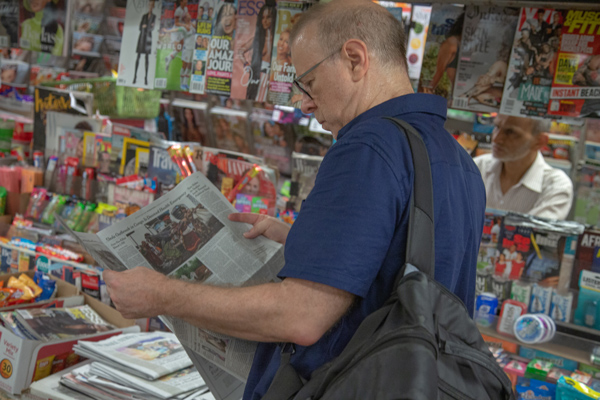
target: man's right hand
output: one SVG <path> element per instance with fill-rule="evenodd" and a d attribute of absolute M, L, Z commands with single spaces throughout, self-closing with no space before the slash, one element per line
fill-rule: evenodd
<path fill-rule="evenodd" d="M 233 213 L 228 216 L 231 221 L 252 224 L 253 228 L 243 234 L 247 239 L 252 239 L 262 235 L 281 244 L 285 244 L 290 229 L 289 225 L 273 217 L 265 215 L 250 213 Z"/>

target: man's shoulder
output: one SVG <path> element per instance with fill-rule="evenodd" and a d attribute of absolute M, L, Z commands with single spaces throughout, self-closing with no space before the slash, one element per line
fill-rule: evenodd
<path fill-rule="evenodd" d="M 572 190 L 573 185 L 572 181 L 566 173 L 562 170 L 553 167 L 549 165 L 549 168 L 546 168 L 544 172 L 544 185 L 543 190 L 548 190 L 558 188 L 562 188 Z"/>
<path fill-rule="evenodd" d="M 482 173 L 487 170 L 498 161 L 493 157 L 494 156 L 490 153 L 486 154 L 484 154 L 473 158 L 474 163 L 475 163 Z"/>

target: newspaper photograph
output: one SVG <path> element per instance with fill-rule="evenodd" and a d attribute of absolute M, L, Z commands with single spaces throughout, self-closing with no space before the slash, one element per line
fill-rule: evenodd
<path fill-rule="evenodd" d="M 122 334 L 99 342 L 80 341 L 74 348 L 76 353 L 88 358 L 106 363 L 117 369 L 148 379 L 154 380 L 188 367 L 192 366 L 192 363 L 174 334 L 165 332 L 156 332 L 156 336 L 143 333 Z"/>
<path fill-rule="evenodd" d="M 243 235 L 251 226 L 229 221 L 228 215 L 237 211 L 216 187 L 200 171 L 189 176 L 171 191 L 123 220 L 99 232 L 97 236 L 103 246 L 97 246 L 88 238 L 81 238 L 80 233 L 73 233 L 87 250 L 92 252 L 107 249 L 128 269 L 143 266 L 174 278 L 220 286 L 226 285 L 245 286 L 275 281 L 284 263 L 282 246 L 262 236 L 248 241 Z M 192 351 L 241 380 L 246 381 L 252 364 L 256 343 L 237 339 L 200 329 L 176 318 L 166 318 L 180 341 Z"/>

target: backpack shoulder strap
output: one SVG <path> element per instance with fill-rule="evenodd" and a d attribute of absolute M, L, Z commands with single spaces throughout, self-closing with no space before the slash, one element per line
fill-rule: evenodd
<path fill-rule="evenodd" d="M 414 173 L 414 179 L 412 191 L 406 253 L 406 264 L 410 264 L 434 280 L 435 269 L 435 236 L 433 194 L 433 187 L 430 163 L 427 149 L 421 135 L 407 122 L 396 118 L 386 117 L 386 119 L 394 123 L 407 137 L 412 154 Z M 404 274 L 405 267 L 400 270 L 400 277 Z"/>

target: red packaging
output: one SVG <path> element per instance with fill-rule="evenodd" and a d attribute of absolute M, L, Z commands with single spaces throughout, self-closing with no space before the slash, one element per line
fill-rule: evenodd
<path fill-rule="evenodd" d="M 508 299 L 503 302 L 498 323 L 496 329 L 498 333 L 507 336 L 514 336 L 513 329 L 515 321 L 523 314 L 527 313 L 527 306 L 523 303 L 516 301 L 517 300 Z"/>

